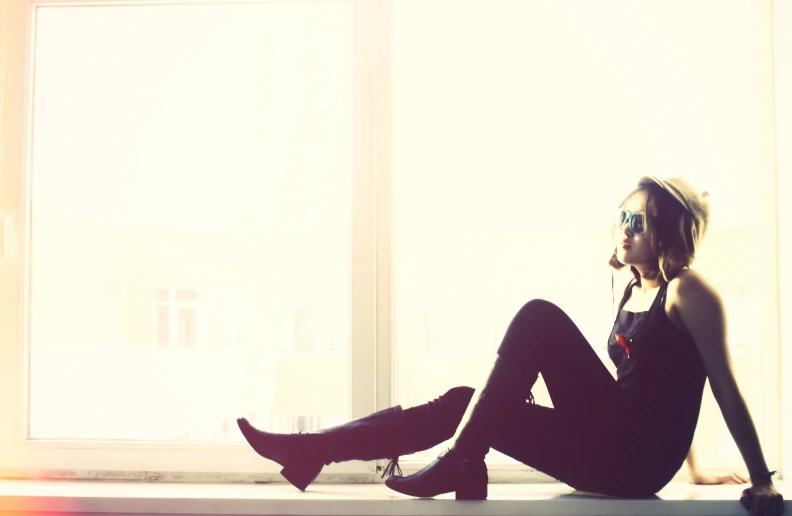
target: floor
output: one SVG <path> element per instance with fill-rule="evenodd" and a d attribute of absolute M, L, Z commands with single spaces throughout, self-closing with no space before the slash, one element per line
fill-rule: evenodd
<path fill-rule="evenodd" d="M 359 515 L 538 515 L 680 515 L 748 515 L 747 511 L 738 502 L 743 485 L 693 486 L 683 483 L 672 483 L 659 493 L 656 499 L 638 500 L 622 500 L 578 492 L 562 484 L 490 484 L 487 502 L 456 502 L 451 494 L 431 499 L 414 499 L 391 491 L 382 484 L 356 485 L 314 484 L 304 493 L 285 483 L 261 484 L 195 484 L 124 482 L 0 480 L 0 514 L 28 515 L 57 513 L 161 515 L 165 514 L 312 515 L 324 516 Z M 786 502 L 786 513 L 792 515 L 792 502 Z M 778 489 L 784 494 L 785 483 L 777 482 Z"/>

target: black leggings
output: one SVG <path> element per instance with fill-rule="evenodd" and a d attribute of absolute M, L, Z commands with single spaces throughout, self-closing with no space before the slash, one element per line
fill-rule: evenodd
<path fill-rule="evenodd" d="M 527 399 L 538 373 L 542 375 L 553 403 L 553 408 L 528 403 L 522 404 L 502 429 L 492 447 L 496 450 L 557 479 L 577 489 L 620 496 L 649 496 L 664 486 L 648 480 L 652 475 L 641 475 L 641 468 L 648 470 L 651 464 L 631 464 L 632 447 L 625 430 L 629 426 L 623 393 L 610 373 L 576 326 L 560 308 L 545 300 L 534 300 L 525 304 L 514 317 L 498 350 L 498 354 L 520 363 L 525 368 L 524 383 L 514 387 L 524 390 Z M 415 439 L 427 439 L 437 443 L 452 437 L 475 390 L 469 387 L 455 387 L 433 402 L 405 410 L 408 424 L 416 433 Z"/>

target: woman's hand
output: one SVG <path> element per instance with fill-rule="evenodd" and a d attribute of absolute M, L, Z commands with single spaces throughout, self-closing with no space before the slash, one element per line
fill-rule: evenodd
<path fill-rule="evenodd" d="M 778 492 L 772 484 L 763 484 L 755 484 L 743 491 L 740 501 L 744 507 L 749 510 L 753 509 L 754 516 L 780 516 L 784 511 L 784 504 L 782 495 Z"/>
<path fill-rule="evenodd" d="M 748 478 L 736 472 L 730 474 L 720 475 L 712 472 L 702 471 L 698 471 L 690 474 L 689 481 L 691 484 L 702 485 L 712 485 L 729 483 L 744 484 L 749 482 Z"/>

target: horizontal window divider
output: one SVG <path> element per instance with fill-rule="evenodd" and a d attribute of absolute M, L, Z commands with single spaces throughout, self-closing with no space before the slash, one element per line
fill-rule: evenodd
<path fill-rule="evenodd" d="M 98 440 L 64 440 L 42 439 L 31 439 L 19 444 L 20 448 L 37 449 L 78 449 L 151 450 L 186 451 L 207 451 L 251 453 L 249 444 L 243 442 L 235 443 L 193 442 L 188 443 L 180 442 L 156 441 Z"/>
<path fill-rule="evenodd" d="M 51 480 L 137 481 L 171 483 L 238 483 L 269 484 L 278 483 L 289 484 L 280 473 L 271 471 L 258 473 L 240 472 L 194 472 L 160 471 L 100 470 L 34 469 L 0 469 L 0 479 Z M 312 484 L 336 484 L 341 483 L 364 484 L 375 484 L 384 483 L 386 479 L 381 477 L 381 471 L 371 471 L 358 473 L 323 471 Z M 489 483 L 560 483 L 556 480 L 533 469 L 521 471 L 511 470 L 489 469 Z"/>
<path fill-rule="evenodd" d="M 173 5 L 177 6 L 182 5 L 222 5 L 227 0 L 26 0 L 32 5 L 39 7 L 62 7 L 67 6 L 71 7 L 112 6 L 168 6 Z M 351 2 L 355 0 L 234 0 L 234 4 L 274 4 L 337 3 Z"/>
<path fill-rule="evenodd" d="M 0 469 L 0 479 L 51 480 L 86 480 L 109 481 L 138 481 L 172 483 L 243 483 L 260 484 L 287 483 L 283 476 L 276 472 L 249 473 L 223 472 L 190 472 L 156 471 L 76 470 L 45 470 L 41 469 L 27 470 Z M 357 473 L 321 473 L 313 483 L 378 483 L 381 474 L 375 472 Z"/>
<path fill-rule="evenodd" d="M 183 476 L 215 474 L 226 475 L 230 474 L 253 475 L 272 474 L 283 480 L 279 473 L 283 467 L 276 462 L 264 459 L 252 452 L 248 454 L 230 454 L 226 452 L 177 451 L 169 450 L 112 450 L 113 457 L 109 461 L 105 450 L 40 450 L 17 450 L 16 454 L 10 454 L 0 470 L 0 478 L 9 476 L 11 472 L 42 472 L 47 475 L 62 471 L 67 471 L 67 477 L 75 472 L 92 473 L 102 472 L 106 475 L 136 475 L 140 471 L 153 474 L 166 472 L 170 475 L 178 474 Z M 352 475 L 376 473 L 378 469 L 375 462 L 350 461 L 325 466 L 322 473 L 332 475 Z"/>

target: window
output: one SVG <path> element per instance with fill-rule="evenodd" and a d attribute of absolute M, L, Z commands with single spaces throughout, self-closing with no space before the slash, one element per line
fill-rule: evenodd
<path fill-rule="evenodd" d="M 756 124 L 770 121 L 761 102 L 755 99 L 754 59 L 749 51 L 756 37 L 750 6 L 734 7 L 716 27 L 693 22 L 703 11 L 681 15 L 667 4 L 646 3 L 614 13 L 600 4 L 548 7 L 522 2 L 459 3 L 436 0 L 393 3 L 392 123 L 396 314 L 400 322 L 396 329 L 398 400 L 409 405 L 427 400 L 451 387 L 481 377 L 513 314 L 527 300 L 538 296 L 555 302 L 568 312 L 607 363 L 604 344 L 612 323 L 607 213 L 634 184 L 639 174 L 682 175 L 711 192 L 713 223 L 697 267 L 723 292 L 732 327 L 731 340 L 737 375 L 760 431 L 770 441 L 761 394 L 767 386 L 762 361 L 775 351 L 760 344 L 767 334 L 755 330 L 775 323 L 763 317 L 761 307 L 775 295 L 756 280 L 755 248 L 748 243 L 762 240 L 760 195 L 767 195 L 769 169 L 756 173 Z M 720 436 L 716 439 L 699 439 L 702 462 L 723 467 L 741 467 L 740 457 L 707 390 L 699 434 Z M 444 23 L 442 42 L 432 42 L 436 21 L 452 10 L 455 16 Z M 468 38 L 469 32 L 499 27 L 489 38 Z M 424 350 L 442 349 L 442 364 L 428 360 Z M 641 35 L 623 27 L 625 16 L 643 29 Z M 413 85 L 416 76 L 422 77 L 420 90 Z"/>
<path fill-rule="evenodd" d="M 157 290 L 156 317 L 155 331 L 156 337 L 156 344 L 159 349 L 166 349 L 170 347 L 177 347 L 181 349 L 194 348 L 198 346 L 199 337 L 198 304 L 199 298 L 197 290 Z"/>
<path fill-rule="evenodd" d="M 30 11 L 17 13 L 13 27 L 29 27 L 37 33 L 29 62 L 37 77 L 30 85 L 31 112 L 30 165 L 23 174 L 31 181 L 27 208 L 16 210 L 31 217 L 22 227 L 36 227 L 21 249 L 31 258 L 30 267 L 17 278 L 29 278 L 30 288 L 20 309 L 29 314 L 29 333 L 22 340 L 29 355 L 29 418 L 19 419 L 25 446 L 47 448 L 49 440 L 72 440 L 92 450 L 67 467 L 79 469 L 101 453 L 103 442 L 126 441 L 113 467 L 136 468 L 142 456 L 158 461 L 157 450 L 190 444 L 207 451 L 207 443 L 245 450 L 234 420 L 244 414 L 263 425 L 282 420 L 343 422 L 350 417 L 350 367 L 372 369 L 350 350 L 350 298 L 358 280 L 350 280 L 349 250 L 357 236 L 352 234 L 352 178 L 362 154 L 351 123 L 359 107 L 354 94 L 369 62 L 359 63 L 354 46 L 361 2 L 318 2 L 193 3 L 108 5 L 102 2 L 50 5 L 21 2 Z M 218 464 L 214 453 L 199 453 L 178 467 L 193 469 L 260 470 L 263 465 L 229 454 Z M 371 395 L 364 392 L 355 399 L 359 416 L 375 408 Z M 323 392 L 313 396 L 305 390 L 305 374 L 322 382 Z M 284 327 L 291 329 L 287 342 L 278 340 Z M 56 465 L 58 459 L 41 451 L 42 459 Z M 372 261 L 374 255 L 357 254 L 356 260 Z M 370 303 L 358 295 L 353 303 Z"/>
<path fill-rule="evenodd" d="M 463 3 L 441 0 L 272 2 L 85 2 L 27 0 L 1 3 L 8 44 L 3 50 L 1 214 L 16 214 L 5 228 L 0 284 L 0 340 L 6 358 L 0 364 L 0 417 L 14 423 L 0 429 L 0 452 L 16 470 L 97 469 L 274 473 L 279 468 L 250 454 L 234 425 L 243 414 L 261 426 L 292 432 L 331 426 L 398 402 L 404 407 L 428 401 L 453 386 L 478 383 L 517 308 L 530 298 L 543 297 L 563 306 L 605 361 L 604 340 L 612 322 L 608 235 L 611 209 L 640 174 L 684 175 L 711 192 L 714 219 L 698 267 L 723 293 L 731 325 L 730 343 L 740 384 L 755 417 L 769 463 L 779 468 L 781 426 L 779 390 L 779 328 L 776 262 L 778 241 L 775 204 L 774 118 L 781 131 L 785 117 L 772 106 L 774 45 L 764 4 L 718 5 L 720 24 L 708 23 L 714 1 L 681 7 L 659 2 L 612 6 L 506 0 Z M 711 398 L 705 399 L 699 430 L 704 465 L 743 467 Z M 370 464 L 332 464 L 332 474 L 375 474 Z M 512 468 L 507 457 L 491 454 L 492 467 Z M 550 402 L 540 383 L 534 391 L 538 403 Z M 754 253 L 757 241 L 772 252 Z M 432 450 L 412 459 L 431 460 Z"/>

